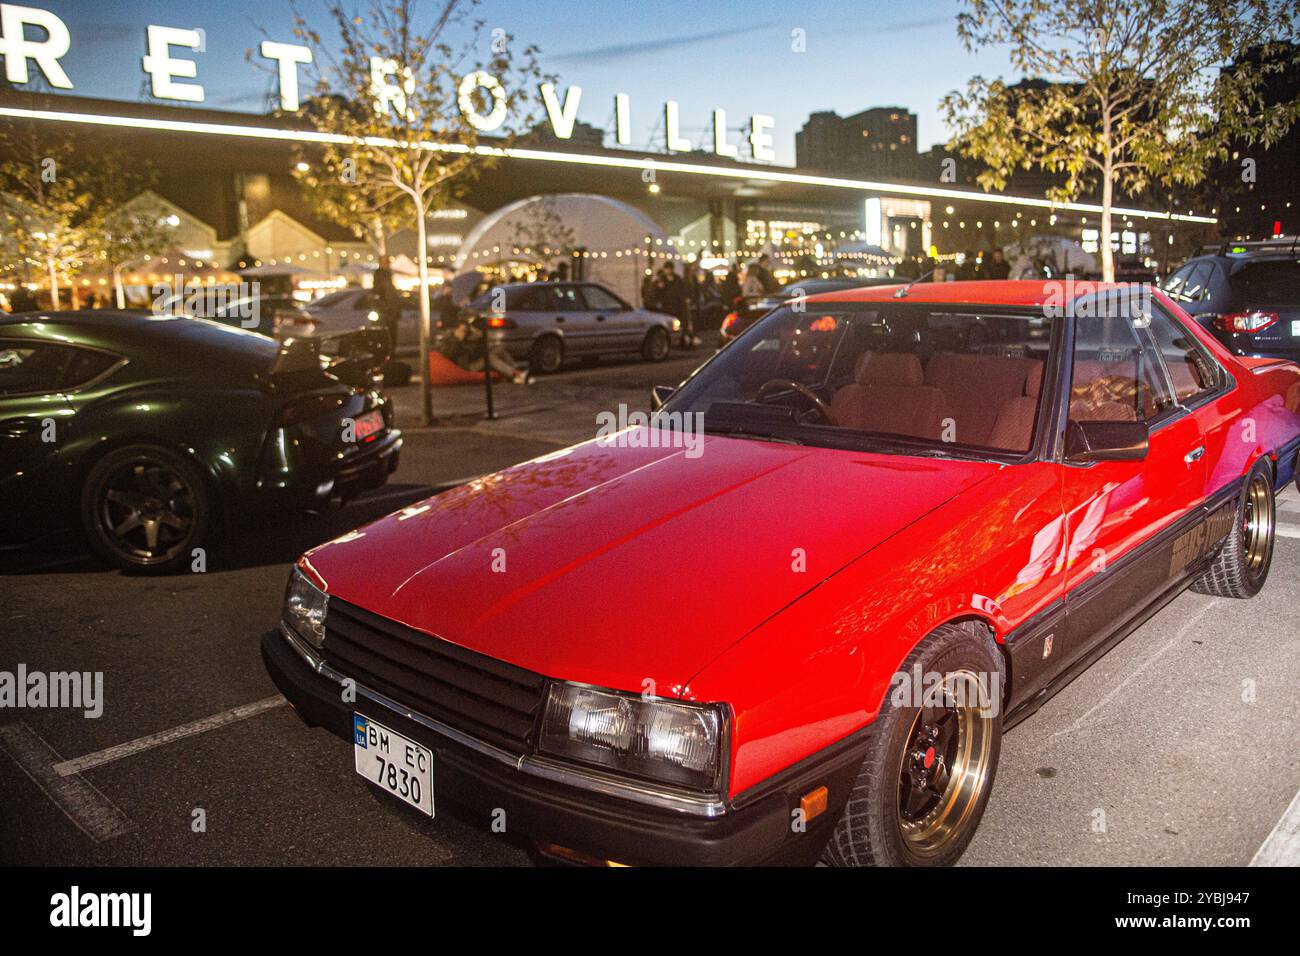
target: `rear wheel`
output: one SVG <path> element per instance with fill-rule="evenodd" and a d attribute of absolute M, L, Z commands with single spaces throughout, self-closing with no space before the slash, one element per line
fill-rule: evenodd
<path fill-rule="evenodd" d="M 1268 576 L 1275 540 L 1275 504 L 1272 486 L 1272 472 L 1267 459 L 1257 462 L 1245 479 L 1238 501 L 1236 519 L 1226 541 L 1210 567 L 1190 585 L 1191 589 L 1199 593 L 1232 598 L 1250 598 L 1259 592 Z"/>
<path fill-rule="evenodd" d="M 550 374 L 559 370 L 562 364 L 564 352 L 563 344 L 558 337 L 551 335 L 546 335 L 536 341 L 532 347 L 529 356 L 529 369 L 535 373 Z"/>
<path fill-rule="evenodd" d="M 166 448 L 149 445 L 130 445 L 109 452 L 92 467 L 82 488 L 81 511 L 82 525 L 91 547 L 104 559 L 118 568 L 162 573 L 179 569 L 192 559 L 192 549 L 204 544 L 211 521 L 211 499 L 202 475 L 191 462 Z"/>
<path fill-rule="evenodd" d="M 955 863 L 973 837 L 992 788 L 1001 741 L 1001 698 L 1005 674 L 1002 657 L 982 628 L 947 624 L 937 629 L 914 650 L 900 669 L 872 729 L 866 757 L 826 851 L 826 862 L 836 865 L 935 866 Z M 922 697 L 913 699 L 918 686 Z"/>
<path fill-rule="evenodd" d="M 671 350 L 671 342 L 667 331 L 658 325 L 649 330 L 643 342 L 642 350 L 642 357 L 648 361 L 660 362 L 666 360 Z"/>

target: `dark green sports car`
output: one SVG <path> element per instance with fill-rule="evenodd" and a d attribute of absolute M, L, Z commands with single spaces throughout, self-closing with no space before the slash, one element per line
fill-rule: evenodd
<path fill-rule="evenodd" d="M 303 340 L 285 342 L 205 320 L 137 312 L 84 311 L 0 316 L 0 543 L 22 543 L 64 526 L 80 527 L 96 553 L 121 568 L 164 571 L 188 565 L 223 523 L 265 511 L 308 510 L 383 484 L 396 467 L 402 442 L 390 402 L 345 360 L 322 358 L 316 343 Z"/>

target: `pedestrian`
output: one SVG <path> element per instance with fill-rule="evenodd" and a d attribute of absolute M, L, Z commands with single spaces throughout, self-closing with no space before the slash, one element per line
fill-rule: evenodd
<path fill-rule="evenodd" d="M 986 271 L 986 277 L 990 279 L 1001 280 L 1009 278 L 1010 274 L 1010 265 L 1007 261 L 1003 249 L 994 249 Z"/>
<path fill-rule="evenodd" d="M 674 266 L 670 261 L 665 261 L 660 268 L 655 285 L 654 294 L 657 310 L 674 317 L 684 324 L 686 315 L 686 292 L 684 283 L 678 275 Z M 687 337 L 683 334 L 681 341 L 683 348 L 690 347 Z"/>
<path fill-rule="evenodd" d="M 736 300 L 741 296 L 741 287 L 740 268 L 738 263 L 731 263 L 725 276 L 719 285 L 719 293 L 724 311 L 731 311 L 736 305 Z"/>
<path fill-rule="evenodd" d="M 762 274 L 762 266 L 757 262 L 752 262 L 747 269 L 741 289 L 741 294 L 746 300 L 759 298 L 764 295 L 767 291 Z"/>
<path fill-rule="evenodd" d="M 390 355 L 395 354 L 397 346 L 398 329 L 402 308 L 403 300 L 394 283 L 394 275 L 392 270 L 393 256 L 385 256 L 373 276 L 372 291 L 376 297 L 380 322 L 388 334 Z"/>
<path fill-rule="evenodd" d="M 771 258 L 767 253 L 763 253 L 758 258 L 757 263 L 759 271 L 758 275 L 763 287 L 763 291 L 769 293 L 774 292 L 779 288 L 779 284 L 771 272 Z"/>

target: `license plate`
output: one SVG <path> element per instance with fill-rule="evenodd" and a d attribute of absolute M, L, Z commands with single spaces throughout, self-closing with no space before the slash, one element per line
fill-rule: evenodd
<path fill-rule="evenodd" d="M 1291 335 L 1294 337 L 1300 337 L 1300 320 L 1293 320 L 1291 323 Z"/>
<path fill-rule="evenodd" d="M 432 774 L 432 754 L 429 749 L 360 714 L 354 714 L 354 762 L 356 772 L 392 795 L 429 816 L 434 817 Z"/>
<path fill-rule="evenodd" d="M 384 427 L 382 413 L 378 410 L 373 410 L 358 416 L 355 420 L 354 431 L 355 437 L 359 440 L 366 440 L 382 431 Z"/>

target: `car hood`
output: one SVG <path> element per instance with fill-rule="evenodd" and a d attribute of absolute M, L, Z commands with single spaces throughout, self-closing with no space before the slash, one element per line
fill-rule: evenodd
<path fill-rule="evenodd" d="M 622 689 L 676 696 L 693 675 L 752 629 L 853 560 L 1002 466 L 993 463 L 913 458 L 702 435 L 695 449 L 632 447 L 670 434 L 637 429 L 619 434 L 617 446 L 595 440 L 509 468 L 417 503 L 308 552 L 302 562 L 330 595 L 470 649 L 554 677 Z"/>

